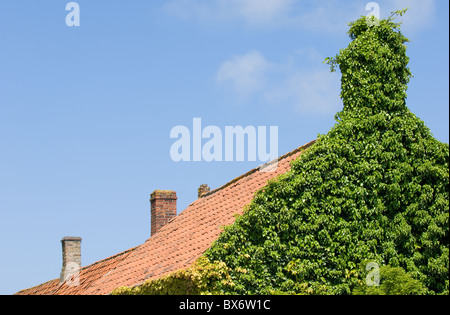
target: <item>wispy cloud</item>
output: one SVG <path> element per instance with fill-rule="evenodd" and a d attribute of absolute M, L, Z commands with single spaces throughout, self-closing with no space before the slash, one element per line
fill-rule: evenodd
<path fill-rule="evenodd" d="M 405 33 L 413 33 L 419 31 L 419 30 L 428 28 L 434 19 L 436 7 L 435 0 L 385 0 L 380 2 L 380 6 L 385 14 L 386 16 L 390 14 L 390 12 L 401 9 L 408 8 L 408 12 L 402 17 L 400 19 L 402 22 L 402 28 Z"/>
<path fill-rule="evenodd" d="M 268 89 L 264 96 L 268 103 L 279 105 L 286 105 L 301 113 L 318 114 L 327 114 L 334 113 L 340 108 L 342 103 L 339 98 L 340 86 L 339 78 L 335 73 L 331 73 L 327 70 L 323 69 L 311 69 L 307 70 L 298 69 L 296 72 L 286 77 L 283 82 Z"/>
<path fill-rule="evenodd" d="M 337 112 L 342 103 L 339 97 L 340 82 L 338 73 L 330 73 L 327 66 L 322 64 L 324 57 L 314 49 L 310 48 L 292 52 L 284 62 L 271 62 L 260 51 L 254 50 L 244 54 L 232 56 L 220 65 L 216 74 L 216 83 L 243 104 L 256 99 L 267 104 L 280 104 L 294 108 L 300 112 L 327 113 Z M 331 34 L 342 33 L 348 30 L 348 23 L 370 13 L 366 10 L 366 6 L 370 1 L 351 0 L 347 1 L 331 0 L 322 1 L 290 0 L 170 0 L 163 9 L 169 13 L 187 20 L 195 20 L 201 23 L 205 21 L 216 23 L 239 21 L 250 27 L 292 28 L 304 31 Z M 435 0 L 381 0 L 375 2 L 380 5 L 381 18 L 386 18 L 393 11 L 409 7 L 408 13 L 400 19 L 403 23 L 403 31 L 408 34 L 425 28 L 432 22 L 435 15 Z"/>
<path fill-rule="evenodd" d="M 218 23 L 241 22 L 250 27 L 267 28 L 292 27 L 311 30 L 326 31 L 336 31 L 336 27 L 345 28 L 349 18 L 353 18 L 354 12 L 364 13 L 364 6 L 359 5 L 355 6 L 355 0 L 348 1 L 354 5 L 344 4 L 339 0 L 316 1 L 290 0 L 177 0 L 171 0 L 164 5 L 163 10 L 169 14 L 186 20 L 205 21 L 209 23 Z"/>
<path fill-rule="evenodd" d="M 262 54 L 257 51 L 252 51 L 244 55 L 238 56 L 234 56 L 229 60 L 223 62 L 218 71 L 216 77 L 218 83 L 229 88 L 238 95 L 241 100 L 260 90 L 265 84 L 266 76 L 269 69 L 270 65 Z"/>
<path fill-rule="evenodd" d="M 435 0 L 390 0 L 370 1 L 350 0 L 346 1 L 336 0 L 313 1 L 309 0 L 170 0 L 164 4 L 163 11 L 171 15 L 187 20 L 212 23 L 231 23 L 240 22 L 250 27 L 257 28 L 291 28 L 316 32 L 336 34 L 348 30 L 347 23 L 367 14 L 366 5 L 370 2 L 379 3 L 382 14 L 381 18 L 386 18 L 392 11 L 410 7 L 408 14 L 403 17 L 404 25 L 407 31 L 413 32 L 425 27 L 432 22 L 435 9 Z"/>
<path fill-rule="evenodd" d="M 226 89 L 227 93 L 234 95 L 241 104 L 254 101 L 265 103 L 266 105 L 287 107 L 302 113 L 327 114 L 335 112 L 339 109 L 341 102 L 339 97 L 340 85 L 339 76 L 335 73 L 330 73 L 328 66 L 322 64 L 323 57 L 313 48 L 299 49 L 292 53 L 284 63 L 269 62 L 259 51 L 252 51 L 244 55 L 231 57 L 220 66 L 216 76 L 217 83 Z M 305 64 L 312 64 L 315 66 L 305 66 Z"/>
<path fill-rule="evenodd" d="M 288 15 L 291 8 L 295 1 L 296 0 L 263 0 L 265 1 L 257 0 L 222 0 L 221 3 L 227 3 L 230 5 L 232 13 L 233 13 L 242 18 L 250 24 L 255 25 L 261 25 L 266 23 L 270 23 L 279 20 Z"/>
<path fill-rule="evenodd" d="M 296 0 L 207 0 L 171 0 L 164 5 L 164 10 L 167 12 L 184 19 L 191 19 L 221 22 L 239 19 L 250 25 L 261 25 L 273 22 L 284 17 L 288 14 L 289 10 Z"/>

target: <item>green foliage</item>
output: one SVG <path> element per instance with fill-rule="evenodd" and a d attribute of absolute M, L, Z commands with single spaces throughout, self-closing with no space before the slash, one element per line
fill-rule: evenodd
<path fill-rule="evenodd" d="M 421 282 L 413 278 L 412 275 L 407 273 L 400 267 L 383 266 L 380 270 L 380 286 L 372 286 L 362 285 L 355 288 L 352 292 L 353 295 L 420 295 L 425 293 L 426 291 Z"/>
<path fill-rule="evenodd" d="M 193 266 L 185 269 L 178 270 L 160 278 L 146 281 L 139 285 L 131 288 L 127 287 L 120 287 L 113 291 L 111 295 L 195 295 L 222 294 L 224 292 L 217 289 L 216 285 L 220 283 L 220 287 L 229 289 L 233 284 L 227 272 L 227 267 L 222 263 L 211 263 L 207 258 L 203 256 L 196 261 Z"/>
<path fill-rule="evenodd" d="M 434 139 L 429 128 L 406 107 L 407 85 L 411 77 L 405 43 L 409 40 L 401 34 L 399 24 L 394 22 L 394 16 L 380 22 L 378 26 L 368 26 L 364 17 L 352 23 L 349 32 L 352 42 L 335 57 L 326 59 L 332 70 L 340 69 L 344 109 L 336 115 L 336 125 L 293 163 L 290 171 L 270 183 L 258 193 L 243 215 L 238 218 L 232 226 L 228 226 L 206 254 L 210 261 L 220 261 L 226 264 L 234 286 L 223 287 L 219 282 L 216 287 L 226 293 L 245 294 L 297 293 L 302 294 L 348 294 L 363 281 L 358 265 L 365 260 L 377 261 L 382 265 L 401 267 L 411 276 L 422 283 L 427 294 L 449 293 L 449 146 Z"/>

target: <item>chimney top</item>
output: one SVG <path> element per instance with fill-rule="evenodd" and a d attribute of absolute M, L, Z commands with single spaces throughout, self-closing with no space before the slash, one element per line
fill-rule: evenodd
<path fill-rule="evenodd" d="M 177 199 L 175 191 L 167 190 L 156 190 L 150 195 L 151 197 L 150 201 L 154 199 L 159 199 L 163 198 L 172 199 Z"/>
<path fill-rule="evenodd" d="M 210 189 L 207 184 L 202 184 L 198 189 L 198 198 L 200 198 L 204 195 L 210 191 Z"/>
<path fill-rule="evenodd" d="M 81 243 L 82 239 L 83 238 L 79 237 L 68 236 L 64 237 L 61 241 L 61 242 L 70 241 L 80 241 Z"/>

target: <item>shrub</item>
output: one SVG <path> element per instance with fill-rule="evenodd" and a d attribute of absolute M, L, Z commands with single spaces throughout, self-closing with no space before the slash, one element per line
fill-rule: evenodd
<path fill-rule="evenodd" d="M 407 273 L 400 267 L 383 266 L 380 270 L 380 286 L 372 286 L 362 285 L 357 287 L 352 291 L 353 295 L 420 295 L 426 292 L 421 282 L 413 278 L 412 275 Z"/>

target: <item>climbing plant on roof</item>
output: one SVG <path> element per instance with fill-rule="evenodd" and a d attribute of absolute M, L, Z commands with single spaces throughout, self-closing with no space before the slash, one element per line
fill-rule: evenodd
<path fill-rule="evenodd" d="M 219 238 L 205 254 L 208 259 L 226 264 L 233 286 L 215 286 L 226 293 L 249 294 L 282 293 L 327 294 L 348 294 L 363 282 L 361 263 L 369 261 L 382 265 L 402 268 L 412 277 L 424 285 L 424 293 L 433 294 L 449 293 L 449 145 L 436 140 L 424 123 L 406 107 L 407 85 L 412 76 L 408 65 L 409 59 L 406 53 L 408 40 L 402 33 L 395 17 L 405 12 L 399 11 L 377 23 L 368 23 L 365 16 L 350 24 L 349 34 L 352 41 L 334 57 L 326 60 L 332 71 L 339 69 L 341 74 L 341 97 L 344 105 L 342 111 L 336 114 L 336 124 L 326 135 L 320 136 L 317 142 L 294 162 L 289 172 L 272 181 L 260 191 L 234 224 L 226 228 Z"/>

